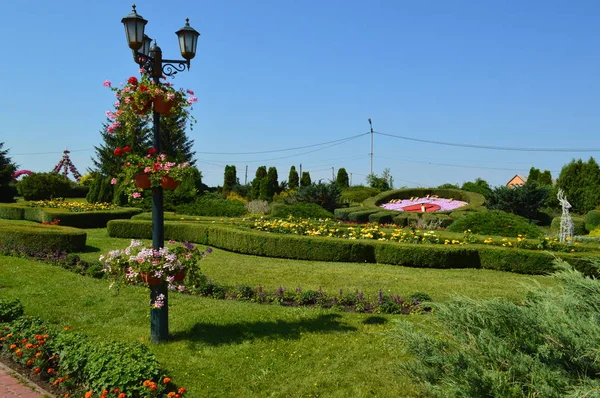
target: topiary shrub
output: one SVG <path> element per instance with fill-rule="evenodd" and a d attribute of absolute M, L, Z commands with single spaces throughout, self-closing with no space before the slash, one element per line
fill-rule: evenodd
<path fill-rule="evenodd" d="M 341 193 L 341 198 L 343 202 L 350 203 L 360 203 L 366 199 L 375 196 L 381 192 L 376 188 L 368 187 L 360 185 L 362 186 L 354 186 L 343 189 Z"/>
<path fill-rule="evenodd" d="M 487 235 L 496 235 L 510 237 L 514 237 L 520 234 L 532 238 L 540 237 L 544 233 L 536 226 L 529 223 L 527 219 L 513 214 L 496 210 L 481 212 L 474 212 L 456 220 L 448 228 L 449 231 L 458 232 L 462 232 L 470 229 L 473 233 Z"/>
<path fill-rule="evenodd" d="M 26 200 L 42 200 L 60 197 L 66 197 L 70 191 L 71 187 L 70 181 L 66 176 L 52 172 L 47 173 L 34 173 L 23 178 L 17 185 L 18 193 Z"/>
<path fill-rule="evenodd" d="M 313 218 L 320 219 L 333 218 L 333 214 L 316 204 L 310 203 L 299 203 L 288 205 L 280 203 L 276 203 L 271 206 L 271 216 L 281 218 L 286 218 L 290 216 L 304 218 Z"/>
<path fill-rule="evenodd" d="M 334 210 L 334 215 L 336 219 L 344 221 L 348 221 L 349 219 L 349 214 L 358 211 L 364 210 L 365 209 L 361 206 L 355 206 L 357 207 L 342 208 L 338 208 Z"/>
<path fill-rule="evenodd" d="M 0 244 L 8 248 L 26 248 L 30 251 L 55 251 L 80 252 L 85 250 L 87 234 L 83 231 L 74 228 L 49 225 L 0 225 Z"/>
<path fill-rule="evenodd" d="M 357 211 L 353 212 L 348 215 L 348 221 L 353 222 L 361 223 L 365 223 L 369 222 L 369 217 L 370 215 L 378 212 L 378 210 L 376 209 L 364 209 Z"/>
<path fill-rule="evenodd" d="M 591 231 L 595 229 L 599 226 L 600 226 L 600 210 L 591 210 L 586 214 L 584 219 L 585 223 L 585 227 L 587 231 Z"/>
<path fill-rule="evenodd" d="M 391 224 L 395 221 L 393 221 L 393 217 L 395 216 L 395 212 L 387 212 L 383 211 L 381 212 L 373 213 L 368 216 L 368 218 L 369 222 L 373 223 L 386 224 Z"/>
<path fill-rule="evenodd" d="M 24 311 L 23 307 L 20 301 L 17 299 L 4 298 L 0 297 L 0 323 L 9 322 L 23 315 Z"/>
<path fill-rule="evenodd" d="M 584 218 L 575 216 L 571 218 L 573 222 L 574 229 L 573 234 L 576 235 L 583 235 L 587 234 Z M 550 228 L 550 234 L 554 235 L 558 235 L 560 232 L 560 227 L 561 217 L 554 217 L 552 221 Z"/>
<path fill-rule="evenodd" d="M 238 217 L 248 213 L 244 203 L 236 200 L 216 199 L 205 197 L 199 197 L 193 203 L 185 204 L 179 206 L 175 209 L 177 214 L 184 214 L 198 216 L 234 217 Z"/>

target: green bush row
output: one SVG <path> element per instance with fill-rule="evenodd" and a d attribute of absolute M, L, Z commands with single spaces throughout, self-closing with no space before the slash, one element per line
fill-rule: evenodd
<path fill-rule="evenodd" d="M 599 227 L 600 227 L 600 210 L 591 210 L 586 214 L 584 219 L 585 223 L 585 228 L 589 231 L 591 231 Z"/>
<path fill-rule="evenodd" d="M 279 218 L 286 218 L 290 216 L 301 218 L 322 219 L 333 218 L 333 214 L 328 211 L 319 205 L 314 203 L 304 203 L 300 202 L 293 204 L 275 203 L 271 205 L 270 215 Z"/>
<path fill-rule="evenodd" d="M 217 199 L 213 199 L 204 197 L 200 197 L 191 203 L 179 205 L 176 209 L 177 214 L 183 214 L 197 216 L 235 217 L 242 216 L 248 212 L 243 202 L 237 200 Z"/>
<path fill-rule="evenodd" d="M 498 210 L 492 210 L 484 212 L 472 212 L 463 217 L 458 219 L 449 226 L 448 230 L 454 232 L 462 232 L 466 230 L 471 230 L 474 234 L 491 235 L 495 235 L 509 237 L 514 237 L 520 235 L 525 235 L 530 238 L 541 237 L 543 233 L 540 228 L 535 225 L 530 223 L 527 219 L 514 214 Z"/>
<path fill-rule="evenodd" d="M 181 241 L 190 241 L 244 254 L 283 258 L 322 261 L 382 263 L 415 267 L 442 268 L 483 268 L 529 274 L 544 274 L 552 271 L 552 260 L 556 257 L 566 258 L 574 266 L 587 274 L 595 274 L 595 268 L 589 264 L 588 258 L 584 255 L 556 253 L 509 248 L 491 247 L 483 245 L 454 246 L 421 244 L 417 245 L 368 240 L 348 240 L 332 238 L 269 234 L 255 231 L 241 230 L 233 227 L 210 224 L 175 222 L 165 222 L 165 238 Z M 151 239 L 152 234 L 151 222 L 140 220 L 113 220 L 108 223 L 108 232 L 111 237 Z"/>
<path fill-rule="evenodd" d="M 410 188 L 384 192 L 371 198 L 364 200 L 363 205 L 368 208 L 371 207 L 379 208 L 380 205 L 387 203 L 393 199 L 408 199 L 412 197 L 424 197 L 427 195 L 437 195 L 441 198 L 453 199 L 467 202 L 469 204 L 460 208 L 462 211 L 471 210 L 479 211 L 485 209 L 483 206 L 485 202 L 485 199 L 483 195 L 467 191 L 452 189 L 418 188 Z M 447 211 L 445 212 L 437 212 L 440 213 L 449 213 L 452 211 Z"/>
<path fill-rule="evenodd" d="M 62 226 L 67 226 L 79 228 L 104 228 L 109 220 L 120 219 L 130 218 L 134 215 L 141 213 L 142 210 L 137 208 L 126 208 L 102 211 L 76 212 L 72 212 L 61 209 L 33 207 L 17 204 L 0 204 L 0 218 L 18 220 L 25 220 L 49 223 L 57 219 L 61 221 L 58 223 Z"/>
<path fill-rule="evenodd" d="M 87 234 L 83 231 L 74 228 L 49 225 L 0 225 L 0 242 L 4 247 L 11 248 L 26 248 L 31 251 L 55 251 L 78 252 L 85 250 Z"/>

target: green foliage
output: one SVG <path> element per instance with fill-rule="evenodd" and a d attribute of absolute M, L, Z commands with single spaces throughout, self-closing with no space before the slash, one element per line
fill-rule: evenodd
<path fill-rule="evenodd" d="M 600 202 L 600 168 L 594 158 L 590 158 L 588 162 L 584 162 L 580 159 L 576 161 L 574 160 L 563 167 L 559 176 L 557 183 L 557 187 L 563 190 L 565 195 L 572 207 L 573 212 L 582 214 L 594 209 Z"/>
<path fill-rule="evenodd" d="M 181 214 L 199 216 L 237 217 L 241 216 L 247 213 L 247 211 L 243 202 L 236 200 L 216 199 L 204 196 L 198 198 L 192 203 L 180 205 L 176 209 L 176 213 Z"/>
<path fill-rule="evenodd" d="M 549 188 L 541 186 L 535 183 L 528 183 L 524 185 L 510 188 L 505 186 L 500 186 L 491 191 L 487 198 L 487 207 L 491 210 L 501 210 L 510 213 L 532 220 L 536 219 L 540 209 L 545 203 L 549 193 Z"/>
<path fill-rule="evenodd" d="M 313 183 L 309 185 L 303 185 L 292 194 L 285 198 L 285 199 L 288 204 L 292 204 L 300 202 L 303 203 L 308 203 L 317 204 L 332 214 L 336 208 L 341 196 L 339 188 L 335 182 L 325 183 L 320 182 L 318 183 Z"/>
<path fill-rule="evenodd" d="M 353 203 L 360 203 L 369 198 L 375 196 L 381 192 L 379 189 L 375 188 L 358 185 L 359 186 L 354 186 L 343 189 L 341 193 L 341 199 L 346 202 Z"/>
<path fill-rule="evenodd" d="M 534 167 L 531 167 L 527 179 L 526 184 L 537 183 L 538 183 L 540 178 L 541 174 L 540 170 Z"/>
<path fill-rule="evenodd" d="M 393 217 L 397 214 L 396 212 L 382 211 L 378 212 L 370 214 L 369 213 L 368 220 L 370 223 L 387 224 L 392 224 L 393 222 Z"/>
<path fill-rule="evenodd" d="M 357 207 L 343 208 L 338 208 L 334 210 L 334 217 L 339 220 L 345 221 L 349 221 L 349 214 L 358 211 L 364 210 L 364 207 L 360 206 L 355 206 Z"/>
<path fill-rule="evenodd" d="M 544 171 L 539 177 L 538 181 L 539 185 L 544 186 L 552 186 L 553 184 L 551 172 L 548 170 L 544 170 Z"/>
<path fill-rule="evenodd" d="M 456 190 L 460 189 L 459 185 L 457 184 L 446 183 L 437 187 L 437 189 L 456 189 Z"/>
<path fill-rule="evenodd" d="M 369 209 L 361 208 L 361 210 L 353 212 L 348 214 L 348 221 L 352 222 L 361 223 L 365 223 L 369 222 L 369 218 L 371 214 L 374 214 L 379 212 L 379 210 L 373 209 Z"/>
<path fill-rule="evenodd" d="M 256 169 L 255 177 L 251 183 L 251 199 L 253 200 L 260 199 L 261 186 L 261 182 L 267 175 L 267 171 L 266 166 L 261 166 Z"/>
<path fill-rule="evenodd" d="M 335 180 L 341 191 L 349 187 L 349 177 L 347 172 L 345 168 L 339 168 L 338 171 L 337 175 L 336 180 Z"/>
<path fill-rule="evenodd" d="M 474 212 L 456 220 L 449 226 L 448 230 L 455 232 L 462 232 L 466 230 L 471 230 L 474 234 L 495 235 L 510 237 L 514 237 L 518 235 L 525 235 L 530 238 L 535 238 L 542 235 L 542 231 L 534 225 L 529 223 L 527 219 L 513 214 L 497 210 L 482 212 Z"/>
<path fill-rule="evenodd" d="M 66 176 L 52 172 L 47 173 L 34 173 L 23 178 L 17 184 L 18 193 L 26 200 L 39 200 L 50 199 L 60 197 L 64 197 L 70 192 L 70 182 Z"/>
<path fill-rule="evenodd" d="M 291 190 L 295 190 L 299 185 L 299 176 L 294 165 L 292 165 L 289 172 L 288 179 L 288 188 Z"/>
<path fill-rule="evenodd" d="M 586 223 L 583 217 L 571 216 L 572 221 L 574 226 L 573 233 L 575 235 L 585 235 L 587 232 L 586 227 Z M 557 236 L 560 232 L 560 227 L 561 217 L 554 217 L 552 221 L 550 228 L 550 233 Z"/>
<path fill-rule="evenodd" d="M 87 195 L 89 191 L 89 187 L 87 186 L 76 184 L 73 183 L 69 192 L 66 197 L 69 198 L 86 198 Z"/>
<path fill-rule="evenodd" d="M 419 218 L 418 214 L 410 212 L 398 212 L 400 213 L 393 217 L 393 223 L 396 225 L 401 227 L 410 226 L 417 223 L 419 219 Z"/>
<path fill-rule="evenodd" d="M 0 242 L 3 246 L 11 248 L 26 248 L 33 251 L 41 251 L 45 250 L 74 252 L 79 251 L 83 251 L 86 245 L 86 240 L 87 236 L 85 232 L 74 228 L 49 225 L 0 225 Z"/>
<path fill-rule="evenodd" d="M 478 193 L 486 197 L 488 196 L 491 191 L 491 189 L 488 182 L 478 177 L 474 182 L 466 182 L 462 185 L 461 189 L 466 191 Z"/>
<path fill-rule="evenodd" d="M 269 167 L 267 174 L 268 186 L 268 194 L 270 198 L 269 200 L 272 200 L 274 194 L 278 193 L 280 192 L 279 188 L 278 177 L 277 169 L 274 167 Z"/>
<path fill-rule="evenodd" d="M 15 201 L 13 199 L 17 192 L 17 190 L 13 183 L 13 175 L 16 171 L 17 167 L 8 155 L 8 150 L 3 150 L 4 143 L 0 141 L 0 202 L 8 203 Z"/>
<path fill-rule="evenodd" d="M 585 216 L 585 227 L 587 231 L 591 231 L 599 227 L 600 225 L 600 210 L 590 210 Z"/>
<path fill-rule="evenodd" d="M 234 186 L 239 184 L 239 182 L 237 178 L 237 174 L 235 165 L 226 165 L 225 167 L 223 187 L 223 193 L 226 194 L 232 190 Z"/>
<path fill-rule="evenodd" d="M 301 203 L 290 204 L 276 203 L 271 206 L 271 216 L 279 218 L 286 218 L 290 216 L 302 218 L 322 219 L 333 218 L 333 214 L 329 212 L 319 205 L 312 203 Z"/>
<path fill-rule="evenodd" d="M 0 297 L 0 323 L 9 322 L 23 315 L 24 314 L 24 310 L 20 300 L 16 299 L 4 298 Z"/>
<path fill-rule="evenodd" d="M 306 187 L 311 185 L 312 183 L 310 175 L 310 173 L 306 171 L 305 170 L 302 174 L 300 182 L 300 187 Z"/>
<path fill-rule="evenodd" d="M 514 397 L 537 396 L 550 397 L 581 396 L 595 396 L 597 391 L 597 375 L 600 369 L 596 354 L 600 333 L 600 326 L 596 320 L 600 317 L 600 285 L 598 280 L 585 277 L 562 263 L 563 269 L 554 276 L 562 283 L 562 289 L 550 289 L 537 285 L 531 286 L 527 298 L 518 305 L 506 299 L 478 300 L 459 298 L 451 302 L 435 305 L 436 323 L 423 326 L 401 321 L 395 334 L 414 361 L 400 363 L 402 368 L 421 382 L 428 395 L 443 397 Z"/>
<path fill-rule="evenodd" d="M 380 191 L 387 191 L 393 189 L 393 178 L 391 175 L 390 169 L 388 168 L 383 170 L 381 178 L 374 173 L 367 175 L 366 180 L 370 187 L 378 189 Z"/>

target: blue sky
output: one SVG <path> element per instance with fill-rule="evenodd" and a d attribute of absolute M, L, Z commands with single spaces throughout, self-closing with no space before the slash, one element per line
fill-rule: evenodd
<path fill-rule="evenodd" d="M 291 164 L 311 172 L 312 180 L 327 179 L 342 166 L 352 175 L 352 184 L 362 183 L 370 170 L 370 135 L 317 151 L 326 145 L 292 151 L 277 151 L 343 139 L 369 132 L 368 118 L 372 118 L 374 131 L 405 137 L 474 145 L 531 148 L 585 148 L 589 152 L 540 152 L 504 151 L 454 147 L 413 141 L 374 134 L 374 172 L 380 175 L 384 168 L 390 168 L 396 186 L 435 186 L 446 182 L 460 183 L 480 177 L 495 185 L 505 184 L 514 174 L 526 174 L 531 166 L 551 170 L 556 178 L 562 166 L 575 158 L 597 157 L 600 146 L 600 62 L 599 39 L 600 1 L 400 1 L 305 0 L 207 1 L 173 2 L 138 0 L 136 9 L 148 22 L 147 33 L 158 41 L 166 58 L 179 58 L 175 33 L 189 16 L 191 25 L 202 34 L 190 71 L 178 74 L 173 82 L 176 86 L 193 89 L 199 99 L 193 112 L 198 122 L 189 135 L 195 142 L 196 160 L 208 185 L 222 184 L 224 165 L 235 164 L 242 184 L 246 165 L 250 181 L 258 165 L 277 166 L 280 179 L 286 179 Z M 83 173 L 91 164 L 92 146 L 100 144 L 100 130 L 113 101 L 113 93 L 101 84 L 107 79 L 117 83 L 137 74 L 137 65 L 132 62 L 120 20 L 132 10 L 130 2 L 111 0 L 88 2 L 66 0 L 25 0 L 4 3 L 0 19 L 3 55 L 0 72 L 3 93 L 0 97 L 0 139 L 22 170 L 50 171 L 67 147 L 76 166 Z M 226 155 L 220 153 L 274 151 L 262 154 Z"/>

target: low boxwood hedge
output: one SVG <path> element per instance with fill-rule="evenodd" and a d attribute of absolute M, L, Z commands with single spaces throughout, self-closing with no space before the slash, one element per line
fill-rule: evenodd
<path fill-rule="evenodd" d="M 454 246 L 450 245 L 406 244 L 369 240 L 351 240 L 266 233 L 239 229 L 234 227 L 211 224 L 176 222 L 165 222 L 165 238 L 181 241 L 189 241 L 244 254 L 284 258 L 323 261 L 383 263 L 415 267 L 442 268 L 484 268 L 528 274 L 545 274 L 553 271 L 552 260 L 556 257 L 563 258 L 581 271 L 589 275 L 598 273 L 589 261 L 592 256 L 583 254 L 552 253 L 512 248 L 491 247 L 477 244 Z M 151 222 L 143 220 L 113 220 L 108 223 L 108 232 L 111 237 L 151 239 L 152 234 Z"/>
<path fill-rule="evenodd" d="M 74 228 L 50 225 L 0 225 L 0 243 L 8 248 L 19 248 L 23 247 L 29 250 L 79 252 L 85 250 L 87 234 L 83 231 Z"/>
<path fill-rule="evenodd" d="M 396 215 L 395 212 L 384 211 L 380 211 L 380 212 L 373 213 L 368 216 L 368 221 L 372 223 L 385 224 L 392 224 L 393 222 L 393 217 Z"/>
<path fill-rule="evenodd" d="M 39 222 L 51 222 L 58 219 L 61 226 L 67 226 L 79 228 L 104 228 L 108 221 L 115 219 L 127 219 L 143 211 L 137 208 L 122 208 L 111 210 L 102 211 L 72 212 L 61 209 L 34 207 L 18 204 L 0 204 L 0 218 L 9 219 L 20 219 Z"/>
<path fill-rule="evenodd" d="M 339 208 L 335 209 L 334 212 L 334 217 L 339 220 L 346 221 L 350 220 L 349 219 L 349 214 L 355 212 L 360 211 L 365 209 L 361 206 L 355 206 L 357 207 Z"/>

